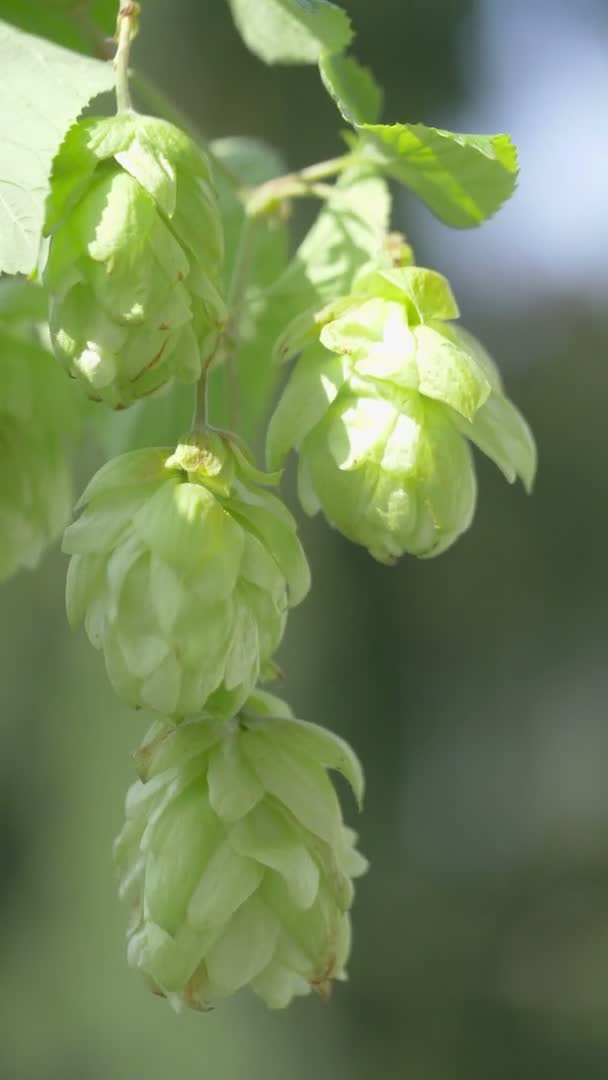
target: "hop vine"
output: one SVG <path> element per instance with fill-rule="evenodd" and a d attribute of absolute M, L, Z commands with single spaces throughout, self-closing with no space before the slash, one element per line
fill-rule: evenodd
<path fill-rule="evenodd" d="M 103 655 L 109 679 L 120 700 L 153 714 L 151 729 L 134 757 L 138 778 L 128 792 L 125 823 L 114 848 L 121 895 L 129 905 L 128 960 L 173 1006 L 204 1010 L 247 986 L 273 1009 L 313 990 L 324 998 L 349 969 L 354 880 L 368 868 L 342 813 L 329 771 L 341 771 L 362 804 L 363 769 L 349 745 L 322 727 L 296 718 L 285 701 L 263 687 L 281 675 L 276 656 L 292 609 L 303 601 L 312 582 L 294 517 L 279 495 L 280 472 L 289 453 L 296 454 L 299 503 L 389 566 L 406 555 L 436 557 L 461 537 L 473 521 L 477 492 L 472 446 L 492 459 L 508 480 L 532 488 L 536 466 L 534 438 L 481 343 L 461 327 L 452 288 L 439 272 L 418 266 L 408 241 L 392 228 L 388 180 L 407 185 L 447 225 L 473 228 L 498 210 L 515 188 L 518 158 L 508 135 L 463 135 L 412 123 L 381 124 L 382 92 L 372 75 L 349 52 L 354 33 L 344 10 L 327 2 L 229 0 L 235 22 L 247 45 L 264 61 L 315 64 L 348 132 L 346 152 L 295 172 L 280 168 L 276 151 L 247 138 L 204 145 L 157 90 L 130 71 L 130 55 L 142 11 L 136 2 L 119 5 L 114 60 L 73 59 L 80 76 L 78 99 L 57 107 L 57 134 L 38 159 L 46 164 L 30 237 L 14 246 L 0 270 L 30 275 L 31 281 L 0 288 L 0 376 L 2 380 L 0 496 L 0 578 L 37 564 L 45 547 L 62 533 L 68 556 L 67 614 Z M 131 417 L 121 449 L 96 471 L 79 500 L 73 522 L 69 452 L 81 428 L 93 440 L 115 411 Z M 286 261 L 282 254 L 293 199 L 313 200 L 319 213 L 307 236 Z M 268 472 L 258 466 L 246 443 L 278 397 L 265 433 Z M 77 116 L 93 95 L 114 84 L 116 115 Z M 65 58 L 48 42 L 42 45 L 51 79 L 60 84 Z M 97 53 L 106 53 L 93 21 L 86 24 Z M 133 104 L 142 94 L 154 115 L 143 115 Z"/>

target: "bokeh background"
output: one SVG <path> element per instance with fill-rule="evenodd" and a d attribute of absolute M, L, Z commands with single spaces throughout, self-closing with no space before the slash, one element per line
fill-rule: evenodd
<path fill-rule="evenodd" d="M 127 970 L 123 943 L 126 915 L 116 900 L 110 849 L 131 774 L 130 755 L 144 726 L 114 699 L 99 656 L 64 624 L 64 558 L 52 553 L 36 575 L 22 575 L 3 589 L 0 628 L 0 1080 L 310 1080 L 367 1080 L 375 1075 L 415 1080 L 604 1080 L 608 1074 L 608 514 L 606 492 L 608 384 L 608 132 L 608 8 L 603 0 L 350 0 L 360 57 L 377 72 L 387 89 L 387 117 L 462 130 L 511 132 L 520 148 L 522 171 L 518 193 L 497 218 L 474 233 L 455 233 L 437 224 L 414 200 L 397 194 L 395 224 L 413 238 L 419 261 L 449 274 L 468 327 L 482 337 L 502 367 L 511 394 L 530 420 L 540 445 L 540 469 L 533 499 L 506 485 L 493 467 L 480 460 L 480 500 L 474 529 L 440 560 L 383 568 L 317 521 L 301 522 L 315 577 L 311 597 L 292 617 L 281 658 L 287 673 L 285 691 L 300 716 L 329 725 L 349 738 L 365 763 L 369 788 L 359 834 L 373 869 L 359 884 L 350 982 L 337 988 L 329 1006 L 313 997 L 273 1015 L 245 996 L 207 1015 L 175 1015 Z M 294 168 L 339 152 L 337 115 L 312 69 L 267 69 L 244 50 L 222 0 L 147 0 L 134 59 L 208 136 L 258 134 L 281 148 Z"/>

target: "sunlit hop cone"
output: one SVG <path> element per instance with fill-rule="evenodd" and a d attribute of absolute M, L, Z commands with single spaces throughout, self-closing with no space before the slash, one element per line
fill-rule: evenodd
<path fill-rule="evenodd" d="M 203 1009 L 247 985 L 272 1008 L 285 1007 L 295 995 L 314 989 L 327 997 L 333 978 L 343 978 L 350 947 L 349 911 L 353 897 L 352 879 L 364 871 L 367 863 L 354 849 L 355 834 L 343 824 L 339 803 L 326 769 L 338 769 L 347 777 L 360 802 L 364 782 L 358 760 L 345 742 L 321 727 L 293 719 L 287 706 L 277 698 L 257 692 L 234 720 L 220 721 L 207 714 L 175 727 L 161 720 L 151 730 L 136 757 L 141 780 L 128 793 L 126 823 L 115 845 L 115 855 L 121 878 L 121 894 L 132 904 L 128 960 L 149 977 L 152 987 L 178 1005 Z"/>
<path fill-rule="evenodd" d="M 221 278 L 223 249 L 222 228 L 206 157 L 182 131 L 164 121 L 130 112 L 111 118 L 86 118 L 71 128 L 54 163 L 46 226 L 52 240 L 44 278 L 50 292 L 50 327 L 55 352 L 71 374 L 82 380 L 90 397 L 120 408 L 157 390 L 172 378 L 187 382 L 196 381 L 215 349 L 224 319 Z"/>
<path fill-rule="evenodd" d="M 0 334 L 0 581 L 8 578 L 20 568 L 34 569 L 48 544 L 59 536 L 70 516 L 72 504 L 71 475 L 66 456 L 66 442 L 74 435 L 78 420 L 76 403 L 70 386 L 51 354 L 36 342 L 4 327 Z"/>
<path fill-rule="evenodd" d="M 478 341 L 451 322 L 459 313 L 447 282 L 436 272 L 416 267 L 370 272 L 361 278 L 354 294 L 328 307 L 317 316 L 316 340 L 305 348 L 291 376 L 270 425 L 267 448 L 269 464 L 275 469 L 292 447 L 299 451 L 299 494 L 304 507 L 311 515 L 322 509 L 329 522 L 354 541 L 367 547 L 376 559 L 390 564 L 406 552 L 421 556 L 437 555 L 451 545 L 472 521 L 476 498 L 475 474 L 468 439 L 492 459 L 511 483 L 519 476 L 529 491 L 537 465 L 534 440 L 524 418 L 505 396 L 498 371 Z M 298 328 L 299 343 L 306 339 Z"/>
<path fill-rule="evenodd" d="M 166 449 L 140 449 L 112 460 L 96 474 L 81 498 L 82 515 L 65 533 L 64 550 L 73 556 L 68 572 L 67 595 L 68 617 L 73 624 L 83 619 L 90 641 L 104 652 L 108 673 L 115 690 L 131 705 L 151 708 L 167 716 L 185 716 L 206 706 L 232 713 L 243 703 L 281 640 L 288 607 L 298 603 L 309 589 L 309 567 L 295 532 L 295 522 L 280 500 L 261 487 L 275 479 L 257 471 L 235 438 L 210 431 L 196 441 L 179 445 L 174 453 Z"/>

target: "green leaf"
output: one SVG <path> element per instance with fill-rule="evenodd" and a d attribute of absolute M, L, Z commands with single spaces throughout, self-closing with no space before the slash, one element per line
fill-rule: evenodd
<path fill-rule="evenodd" d="M 518 171 L 517 152 L 509 136 L 504 134 L 485 136 L 452 133 L 418 124 L 372 125 L 358 125 L 359 132 L 368 137 L 367 153 L 387 174 L 411 188 L 439 219 L 456 228 L 472 228 L 493 215 L 512 194 L 515 189 Z"/>
<path fill-rule="evenodd" d="M 319 61 L 319 68 L 322 80 L 328 92 L 335 102 L 344 119 L 355 126 L 367 123 L 376 124 L 382 111 L 383 93 L 371 72 L 352 58 L 341 54 L 333 54 L 323 51 Z"/>
<path fill-rule="evenodd" d="M 301 910 L 307 910 L 315 900 L 319 883 L 319 868 L 304 844 L 298 842 L 298 835 L 291 824 L 272 805 L 264 804 L 258 806 L 232 829 L 230 835 L 230 845 L 241 855 L 269 867 L 282 876 L 294 904 Z"/>
<path fill-rule="evenodd" d="M 347 376 L 346 367 L 343 357 L 328 352 L 323 346 L 316 344 L 307 349 L 294 368 L 268 426 L 266 442 L 266 459 L 269 467 L 277 469 L 281 467 L 287 454 L 292 447 L 298 450 L 305 436 L 321 420 L 336 397 Z"/>
<path fill-rule="evenodd" d="M 442 323 L 418 326 L 414 331 L 416 346 L 416 362 L 419 378 L 419 392 L 425 396 L 448 404 L 458 413 L 470 421 L 487 400 L 491 390 L 483 372 L 466 350 L 459 348 L 442 331 Z"/>
<path fill-rule="evenodd" d="M 134 136 L 137 123 L 136 115 L 130 113 L 111 117 L 88 117 L 72 124 L 66 133 L 52 162 L 51 179 L 51 190 L 46 201 L 45 212 L 44 235 L 50 235 L 69 211 L 75 206 L 87 189 L 100 162 L 117 154 L 128 147 Z"/>
<path fill-rule="evenodd" d="M 51 164 L 65 132 L 92 97 L 113 87 L 112 65 L 87 58 L 0 23 L 0 69 L 3 75 L 4 101 L 0 122 L 0 272 L 30 274 L 37 266 Z"/>
<path fill-rule="evenodd" d="M 459 318 L 460 312 L 449 283 L 445 277 L 436 271 L 415 266 L 374 269 L 368 274 L 362 274 L 357 278 L 356 292 L 375 298 L 393 299 L 406 304 L 411 322 L 426 322 L 432 319 L 451 320 Z"/>
<path fill-rule="evenodd" d="M 537 453 L 534 437 L 525 419 L 511 401 L 498 392 L 494 392 L 476 413 L 471 423 L 461 418 L 457 418 L 457 426 L 472 442 L 496 464 L 508 481 L 512 483 L 519 477 L 528 493 L 532 491 L 537 465 Z"/>
<path fill-rule="evenodd" d="M 206 716 L 204 724 L 187 722 L 181 724 L 176 728 L 169 727 L 161 720 L 149 730 L 139 748 L 133 755 L 138 776 L 145 783 L 164 772 L 179 767 L 183 769 L 185 765 L 206 752 L 222 738 L 221 723 Z"/>
<path fill-rule="evenodd" d="M 325 0 L 229 0 L 235 24 L 249 49 L 268 64 L 280 63 L 291 64 L 313 64 L 318 62 L 322 51 L 339 52 L 347 48 L 352 38 L 352 32 L 348 15 L 338 6 Z"/>
<path fill-rule="evenodd" d="M 329 844 L 335 844 L 341 825 L 341 813 L 337 797 L 331 782 L 321 766 L 307 757 L 295 753 L 293 747 L 287 749 L 273 740 L 272 731 L 256 726 L 244 731 L 241 736 L 242 747 L 257 776 L 269 795 L 285 806 L 304 827 Z"/>
<path fill-rule="evenodd" d="M 318 725 L 294 718 L 271 718 L 265 721 L 260 721 L 258 727 L 266 730 L 273 744 L 301 758 L 308 758 L 312 761 L 325 767 L 339 771 L 348 780 L 360 809 L 362 805 L 365 785 L 362 766 L 354 751 L 346 741 L 333 732 Z"/>

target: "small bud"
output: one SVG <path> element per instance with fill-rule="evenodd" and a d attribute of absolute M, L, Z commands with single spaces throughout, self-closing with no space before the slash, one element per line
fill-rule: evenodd
<path fill-rule="evenodd" d="M 223 233 L 207 161 L 197 146 L 181 131 L 165 121 L 130 113 L 116 117 L 82 119 L 70 130 L 55 160 L 47 209 L 47 231 L 52 235 L 45 277 L 50 293 L 50 329 L 55 352 L 70 373 L 84 382 L 88 395 L 120 409 L 154 392 L 174 378 L 184 382 L 195 382 L 216 348 L 225 316 L 222 292 Z"/>
<path fill-rule="evenodd" d="M 367 547 L 378 560 L 391 563 L 407 552 L 420 556 L 437 555 L 451 545 L 472 521 L 476 496 L 475 476 L 467 438 L 495 461 L 510 482 L 519 475 L 529 491 L 537 464 L 534 442 L 526 422 L 504 395 L 498 371 L 477 340 L 450 322 L 459 314 L 447 282 L 439 274 L 413 266 L 359 274 L 353 295 L 333 303 L 316 317 L 318 340 L 304 350 L 287 384 L 269 428 L 267 450 L 270 466 L 279 467 L 290 448 L 299 451 L 299 496 L 306 511 L 314 515 L 321 508 L 329 522 L 354 541 Z M 299 340 L 306 338 L 299 326 Z"/>
<path fill-rule="evenodd" d="M 296 535 L 294 521 L 282 502 L 260 486 L 274 479 L 258 472 L 236 439 L 211 431 L 175 449 L 142 449 L 112 460 L 96 474 L 79 502 L 84 509 L 79 519 L 65 531 L 64 550 L 72 556 L 68 573 L 67 606 L 71 623 L 83 621 L 92 644 L 104 652 L 109 677 L 116 691 L 133 707 L 146 707 L 172 717 L 182 717 L 209 706 L 230 715 L 241 706 L 281 641 L 288 608 L 300 602 L 310 586 L 308 565 Z"/>
<path fill-rule="evenodd" d="M 346 743 L 322 728 L 294 719 L 283 701 L 257 692 L 234 721 L 221 721 L 207 714 L 174 727 L 163 721 L 154 726 L 137 755 L 142 779 L 131 788 L 127 800 L 126 823 L 114 847 L 123 896 L 131 903 L 128 958 L 173 1005 L 204 1009 L 247 985 L 272 1008 L 283 1008 L 296 996 L 314 989 L 326 997 L 333 978 L 343 978 L 350 948 L 349 910 L 353 899 L 352 879 L 366 870 L 365 860 L 354 850 L 355 835 L 344 826 L 338 801 L 326 769 L 341 770 L 361 799 L 363 782 L 360 764 Z"/>

